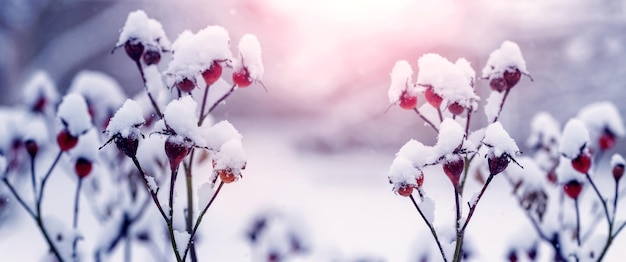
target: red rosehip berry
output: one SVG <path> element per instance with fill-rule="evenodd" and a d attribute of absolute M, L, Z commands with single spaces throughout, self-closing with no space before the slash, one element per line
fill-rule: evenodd
<path fill-rule="evenodd" d="M 118 149 L 122 152 L 127 156 L 133 158 L 136 156 L 137 151 L 139 142 L 136 136 L 123 137 L 120 135 L 115 135 L 117 136 L 113 139 Z"/>
<path fill-rule="evenodd" d="M 44 111 L 45 107 L 47 104 L 47 99 L 43 96 L 39 98 L 38 99 L 34 105 L 33 104 L 32 111 L 41 113 L 42 112 Z"/>
<path fill-rule="evenodd" d="M 598 140 L 599 148 L 604 151 L 605 150 L 607 150 L 611 148 L 615 145 L 616 141 L 616 137 L 612 133 L 608 132 L 605 131 L 599 138 Z"/>
<path fill-rule="evenodd" d="M 176 84 L 177 88 L 182 92 L 188 93 L 192 91 L 195 87 L 195 83 L 189 79 L 188 78 L 184 78 L 183 80 L 177 83 Z"/>
<path fill-rule="evenodd" d="M 515 251 L 513 250 L 511 250 L 508 254 L 507 258 L 509 262 L 516 262 L 518 261 L 518 257 Z"/>
<path fill-rule="evenodd" d="M 435 108 L 439 109 L 443 100 L 443 98 L 439 95 L 435 93 L 432 86 L 428 86 L 425 92 L 425 98 L 429 104 L 433 106 Z"/>
<path fill-rule="evenodd" d="M 507 86 L 508 90 L 509 89 L 515 86 L 519 81 L 521 77 L 521 73 L 519 69 L 515 68 L 515 70 L 511 72 L 511 71 L 508 70 L 503 73 L 503 77 L 506 82 Z"/>
<path fill-rule="evenodd" d="M 488 158 L 488 164 L 490 173 L 494 175 L 498 174 L 502 172 L 507 168 L 510 161 L 510 160 L 508 156 L 509 155 L 503 154 L 499 157 L 492 156 Z"/>
<path fill-rule="evenodd" d="M 620 180 L 624 173 L 624 167 L 626 167 L 622 164 L 618 164 L 614 166 L 612 170 L 612 174 L 615 180 L 618 181 Z"/>
<path fill-rule="evenodd" d="M 416 181 L 418 188 L 421 188 L 423 184 L 424 180 L 424 176 L 423 173 L 418 177 L 417 176 Z"/>
<path fill-rule="evenodd" d="M 90 173 L 92 169 L 92 163 L 91 161 L 81 157 L 76 161 L 75 166 L 75 171 L 76 173 L 81 179 L 87 177 Z"/>
<path fill-rule="evenodd" d="M 448 106 L 448 110 L 451 114 L 455 115 L 459 115 L 463 113 L 465 109 L 465 108 L 456 102 L 454 102 Z"/>
<path fill-rule="evenodd" d="M 464 159 L 460 156 L 457 155 L 455 159 L 448 161 L 443 164 L 443 170 L 444 172 L 450 180 L 455 187 L 458 186 L 461 175 L 464 169 Z"/>
<path fill-rule="evenodd" d="M 165 152 L 168 158 L 170 165 L 171 170 L 176 170 L 184 158 L 190 151 L 190 147 L 186 145 L 181 141 L 174 141 L 171 136 L 166 139 L 165 146 Z"/>
<path fill-rule="evenodd" d="M 143 61 L 147 66 L 157 64 L 160 62 L 161 56 L 160 52 L 156 50 L 150 49 L 145 52 L 142 57 L 143 57 Z"/>
<path fill-rule="evenodd" d="M 563 186 L 564 191 L 566 194 L 568 196 L 573 199 L 579 198 L 578 197 L 582 190 L 582 184 L 576 180 L 572 180 L 568 182 Z"/>
<path fill-rule="evenodd" d="M 38 151 L 39 148 L 37 143 L 34 140 L 30 139 L 24 143 L 26 151 L 27 151 L 31 158 L 33 158 L 37 155 Z"/>
<path fill-rule="evenodd" d="M 397 193 L 402 196 L 407 197 L 411 195 L 414 189 L 412 185 L 403 185 L 398 189 Z"/>
<path fill-rule="evenodd" d="M 491 79 L 489 84 L 491 89 L 498 92 L 502 92 L 506 90 L 508 87 L 508 85 L 505 79 L 503 78 L 494 78 L 492 79 Z"/>
<path fill-rule="evenodd" d="M 572 165 L 573 168 L 577 171 L 583 174 L 587 174 L 590 168 L 591 164 L 591 158 L 589 154 L 583 153 L 581 154 L 571 161 Z"/>
<path fill-rule="evenodd" d="M 235 175 L 232 171 L 233 170 L 223 169 L 222 170 L 218 170 L 217 172 L 222 182 L 223 181 L 225 183 L 231 183 L 235 181 L 237 177 Z"/>
<path fill-rule="evenodd" d="M 409 94 L 410 93 L 405 90 L 401 95 L 399 102 L 400 107 L 407 110 L 412 110 L 416 107 L 417 103 L 417 96 L 415 95 Z"/>
<path fill-rule="evenodd" d="M 130 41 L 130 40 L 125 43 L 124 47 L 127 54 L 133 61 L 139 61 L 143 53 L 144 49 L 144 45 L 140 42 Z"/>
<path fill-rule="evenodd" d="M 248 70 L 245 67 L 233 73 L 232 77 L 234 84 L 241 88 L 244 88 L 250 86 L 252 82 L 252 80 L 250 77 Z"/>
<path fill-rule="evenodd" d="M 214 61 L 210 68 L 202 72 L 202 76 L 207 85 L 211 85 L 215 83 L 221 76 L 222 72 L 222 67 L 219 63 L 215 62 Z"/>
<path fill-rule="evenodd" d="M 546 176 L 548 181 L 553 184 L 556 184 L 558 180 L 556 173 L 553 171 L 549 171 Z"/>
<path fill-rule="evenodd" d="M 70 134 L 68 130 L 64 129 L 57 135 L 57 143 L 59 147 L 62 151 L 67 151 L 75 147 L 78 142 L 78 137 L 76 137 Z"/>

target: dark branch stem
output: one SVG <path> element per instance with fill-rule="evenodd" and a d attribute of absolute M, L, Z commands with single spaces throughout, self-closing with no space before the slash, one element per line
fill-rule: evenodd
<path fill-rule="evenodd" d="M 490 174 L 485 183 L 481 189 L 481 190 L 475 201 L 475 203 L 471 204 L 469 213 L 467 218 L 463 226 L 461 231 L 465 231 L 465 230 L 469 223 L 475 211 L 477 206 L 488 186 L 493 179 L 494 178 L 494 174 Z"/>
<path fill-rule="evenodd" d="M 437 245 L 444 262 L 448 262 L 446 257 L 439 239 L 434 227 L 427 219 L 417 204 L 413 196 L 414 195 L 410 195 L 410 198 L 413 204 L 419 213 L 421 217 L 429 228 L 432 235 Z"/>
<path fill-rule="evenodd" d="M 493 122 L 497 122 L 498 120 L 505 103 L 506 100 L 510 91 L 510 89 L 507 89 L 505 92 L 499 107 L 497 115 L 495 117 Z"/>
<path fill-rule="evenodd" d="M 78 224 L 78 218 L 80 198 L 80 192 L 82 184 L 83 179 L 79 177 L 78 180 L 77 185 L 74 202 L 73 224 L 73 228 L 75 232 L 76 231 Z M 72 245 L 72 258 L 75 262 L 77 260 L 77 256 L 76 249 L 79 237 L 74 237 Z"/>
<path fill-rule="evenodd" d="M 143 68 L 141 65 L 140 60 L 136 60 L 136 65 L 140 73 L 142 80 L 145 89 L 149 99 L 157 115 L 162 119 L 163 115 L 160 110 L 158 105 L 149 90 L 147 85 L 147 81 L 144 73 Z"/>
<path fill-rule="evenodd" d="M 205 114 L 202 115 L 199 121 L 200 124 L 216 107 L 232 94 L 235 90 L 237 86 L 234 83 L 230 90 L 214 103 Z"/>
<path fill-rule="evenodd" d="M 575 198 L 574 200 L 575 204 L 576 218 L 576 238 L 578 247 L 580 247 L 581 243 L 580 232 L 580 212 L 579 207 L 578 198 Z"/>
<path fill-rule="evenodd" d="M 216 198 L 222 188 L 224 184 L 223 180 L 218 186 L 215 192 L 208 203 L 200 213 L 198 219 L 197 219 L 195 224 L 190 235 L 190 237 L 185 250 L 182 261 L 184 261 L 192 244 L 193 240 L 194 239 L 200 224 L 205 214 Z"/>
<path fill-rule="evenodd" d="M 147 191 L 150 195 L 154 203 L 155 204 L 164 220 L 167 221 L 169 220 L 163 209 L 161 204 L 157 196 L 158 188 L 154 191 L 151 189 L 147 180 L 146 175 L 142 168 L 137 158 L 135 157 L 131 157 L 132 160 L 136 167 L 140 173 L 140 175 L 142 178 Z"/>
<path fill-rule="evenodd" d="M 436 133 L 439 133 L 439 131 L 437 127 L 435 127 L 435 125 L 422 114 L 421 113 L 417 108 L 414 108 L 414 110 L 421 119 L 422 119 L 430 126 L 434 129 Z"/>

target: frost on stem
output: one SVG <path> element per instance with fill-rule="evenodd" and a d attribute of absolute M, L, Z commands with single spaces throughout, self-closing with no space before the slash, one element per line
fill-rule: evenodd
<path fill-rule="evenodd" d="M 172 45 L 173 51 L 173 55 L 167 69 L 164 73 L 166 77 L 167 86 L 179 86 L 179 83 L 183 83 L 187 81 L 195 85 L 199 76 L 211 68 L 214 63 L 226 62 L 232 60 L 232 55 L 229 44 L 230 38 L 227 30 L 220 26 L 208 26 L 195 34 L 189 31 L 183 31 Z M 190 90 L 181 87 L 181 91 Z"/>
<path fill-rule="evenodd" d="M 109 141 L 113 141 L 119 150 L 129 157 L 136 157 L 139 142 L 138 140 L 141 135 L 139 128 L 145 123 L 143 116 L 143 111 L 139 104 L 133 100 L 128 99 L 124 103 L 111 119 L 105 132 L 109 137 Z"/>
<path fill-rule="evenodd" d="M 485 66 L 482 71 L 482 77 L 490 81 L 490 87 L 497 92 L 502 92 L 508 90 L 517 84 L 522 74 L 529 75 L 526 67 L 526 63 L 522 55 L 522 53 L 519 47 L 516 43 L 509 41 L 504 41 L 499 49 L 496 50 L 491 53 Z"/>
<path fill-rule="evenodd" d="M 449 60 L 437 54 L 429 53 L 419 58 L 418 62 L 418 66 L 420 70 L 417 79 L 417 84 L 424 87 L 431 88 L 434 93 L 442 98 L 451 113 L 457 115 L 461 113 L 466 109 L 473 111 L 477 108 L 477 103 L 480 99 L 475 93 L 473 87 L 475 75 L 474 71 L 468 61 L 462 58 L 455 63 L 450 62 Z"/>
<path fill-rule="evenodd" d="M 55 84 L 46 71 L 38 70 L 32 74 L 25 84 L 22 93 L 22 102 L 32 111 L 42 113 L 50 113 L 59 100 L 59 94 Z"/>
<path fill-rule="evenodd" d="M 119 84 L 115 79 L 103 73 L 94 71 L 83 70 L 74 77 L 67 93 L 77 93 L 82 95 L 85 99 L 89 113 L 93 119 L 94 125 L 100 128 L 106 128 L 107 125 L 114 112 L 121 106 L 125 98 L 125 96 Z"/>

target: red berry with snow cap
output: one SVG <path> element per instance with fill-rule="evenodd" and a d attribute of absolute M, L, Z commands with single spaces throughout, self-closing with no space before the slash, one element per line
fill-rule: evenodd
<path fill-rule="evenodd" d="M 114 143 L 116 144 L 117 148 L 127 156 L 132 158 L 136 157 L 139 142 L 136 136 L 122 137 L 121 135 L 117 135 L 114 139 Z"/>
<path fill-rule="evenodd" d="M 210 68 L 202 72 L 202 76 L 207 85 L 211 85 L 215 83 L 221 76 L 222 72 L 222 67 L 219 63 L 215 62 L 214 61 Z"/>
<path fill-rule="evenodd" d="M 494 78 L 490 80 L 490 88 L 495 91 L 500 92 L 501 92 L 505 91 L 508 87 L 507 81 L 503 78 L 497 77 L 499 78 Z"/>
<path fill-rule="evenodd" d="M 190 151 L 190 147 L 182 141 L 173 141 L 176 139 L 172 139 L 172 135 L 166 139 L 165 146 L 165 152 L 167 156 L 170 163 L 170 167 L 172 170 L 176 170 L 184 158 Z"/>
<path fill-rule="evenodd" d="M 577 171 L 583 174 L 587 174 L 590 168 L 591 164 L 591 158 L 589 154 L 583 153 L 581 154 L 571 161 L 572 165 L 573 168 Z"/>
<path fill-rule="evenodd" d="M 422 187 L 424 181 L 424 177 L 423 173 L 421 174 L 416 179 L 417 187 L 420 188 Z"/>
<path fill-rule="evenodd" d="M 432 86 L 428 86 L 425 92 L 425 98 L 429 104 L 433 106 L 435 108 L 439 109 L 443 100 L 443 98 L 439 95 L 435 93 Z"/>
<path fill-rule="evenodd" d="M 444 172 L 450 180 L 455 187 L 458 186 L 460 179 L 462 171 L 463 173 L 464 167 L 464 160 L 461 156 L 457 155 L 456 155 L 455 159 L 451 160 L 448 161 L 443 164 L 443 170 Z"/>
<path fill-rule="evenodd" d="M 252 84 L 252 80 L 248 71 L 245 67 L 233 73 L 232 77 L 234 84 L 241 88 L 244 88 L 249 86 Z"/>
<path fill-rule="evenodd" d="M 459 102 L 454 102 L 448 106 L 448 110 L 451 114 L 455 115 L 459 115 L 463 113 L 465 109 L 465 108 L 458 103 Z"/>
<path fill-rule="evenodd" d="M 144 51 L 144 46 L 141 42 L 131 41 L 130 40 L 125 43 L 124 47 L 127 54 L 133 61 L 139 61 Z"/>
<path fill-rule="evenodd" d="M 414 189 L 412 185 L 402 185 L 399 189 L 398 187 L 397 193 L 402 196 L 407 197 L 411 195 Z"/>
<path fill-rule="evenodd" d="M 232 170 L 228 169 L 220 169 L 222 170 L 217 170 L 217 172 L 222 182 L 223 181 L 225 183 L 231 183 L 237 180 L 237 176 L 234 174 Z"/>
<path fill-rule="evenodd" d="M 185 78 L 181 81 L 176 83 L 177 88 L 182 92 L 188 93 L 192 91 L 195 87 L 195 83 L 191 80 L 187 78 Z"/>
<path fill-rule="evenodd" d="M 36 102 L 32 107 L 32 111 L 40 113 L 43 112 L 48 102 L 46 98 L 47 97 L 42 96 L 38 98 Z"/>
<path fill-rule="evenodd" d="M 417 103 L 417 96 L 412 94 L 411 94 L 405 90 L 406 91 L 403 91 L 400 97 L 399 102 L 400 107 L 407 110 L 412 110 L 416 107 Z"/>
<path fill-rule="evenodd" d="M 553 184 L 557 184 L 558 180 L 556 173 L 553 171 L 549 171 L 546 176 L 548 181 Z"/>
<path fill-rule="evenodd" d="M 579 198 L 578 197 L 582 190 L 582 184 L 576 180 L 572 180 L 568 182 L 563 186 L 564 191 L 568 197 L 569 197 L 573 199 Z"/>
<path fill-rule="evenodd" d="M 92 163 L 90 160 L 81 157 L 76 161 L 75 166 L 75 171 L 76 173 L 81 179 L 87 177 L 90 173 L 92 169 Z"/>
<path fill-rule="evenodd" d="M 57 136 L 57 143 L 61 151 L 67 151 L 75 147 L 78 142 L 78 137 L 71 135 L 67 129 L 63 129 Z"/>

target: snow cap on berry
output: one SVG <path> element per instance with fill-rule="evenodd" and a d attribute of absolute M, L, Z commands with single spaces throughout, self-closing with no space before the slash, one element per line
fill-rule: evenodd
<path fill-rule="evenodd" d="M 262 52 L 260 43 L 255 35 L 251 34 L 245 34 L 240 40 L 238 45 L 239 55 L 239 59 L 235 61 L 233 66 L 235 71 L 239 71 L 243 68 L 246 68 L 250 78 L 257 81 L 261 80 L 264 72 L 264 68 L 262 60 Z"/>
<path fill-rule="evenodd" d="M 47 72 L 42 70 L 38 70 L 33 73 L 27 81 L 24 86 L 22 96 L 23 101 L 26 106 L 32 109 L 41 110 L 45 110 L 45 108 L 51 108 L 58 103 L 59 95 L 55 84 Z M 36 108 L 41 106 L 45 107 L 43 108 Z"/>
<path fill-rule="evenodd" d="M 143 111 L 139 104 L 133 100 L 127 99 L 119 110 L 115 114 L 111 119 L 105 131 L 109 136 L 110 138 L 118 134 L 122 137 L 139 137 L 139 129 L 145 122 L 143 115 Z"/>
<path fill-rule="evenodd" d="M 198 118 L 196 114 L 197 105 L 191 96 L 185 96 L 170 102 L 167 106 L 164 112 L 164 118 L 163 120 L 166 127 L 165 129 L 171 129 L 175 134 L 191 140 L 195 145 L 201 147 L 206 146 L 206 141 L 203 137 L 197 124 L 197 120 Z"/>
<path fill-rule="evenodd" d="M 476 95 L 472 86 L 472 69 L 468 62 L 458 61 L 456 65 L 447 59 L 437 54 L 429 53 L 419 58 L 418 62 L 419 72 L 417 79 L 418 86 L 433 86 L 433 91 L 451 104 L 456 102 L 464 108 L 473 109 L 477 108 L 477 101 L 481 99 Z"/>
<path fill-rule="evenodd" d="M 236 139 L 232 139 L 222 145 L 215 155 L 214 157 L 215 165 L 214 169 L 219 170 L 230 170 L 235 171 L 232 173 L 240 175 L 240 171 L 245 168 L 246 164 L 246 156 L 241 141 Z"/>
<path fill-rule="evenodd" d="M 449 154 L 451 154 L 462 145 L 465 133 L 464 128 L 458 123 L 450 118 L 446 118 L 440 125 L 439 133 L 438 135 L 437 142 L 434 147 L 436 157 L 440 157 Z"/>
<path fill-rule="evenodd" d="M 573 159 L 580 155 L 589 143 L 589 133 L 584 123 L 577 119 L 570 119 L 566 124 L 564 128 L 562 133 L 559 151 L 566 157 L 570 159 Z"/>
<path fill-rule="evenodd" d="M 512 72 L 516 69 L 525 74 L 528 74 L 525 61 L 520 48 L 516 43 L 509 41 L 504 41 L 501 45 L 499 49 L 494 50 L 490 55 L 486 65 L 485 66 L 482 71 L 482 77 L 490 80 L 494 78 L 499 78 L 503 77 L 504 72 L 508 71 Z"/>
<path fill-rule="evenodd" d="M 91 117 L 88 110 L 87 104 L 84 99 L 82 95 L 75 93 L 71 93 L 63 97 L 62 101 L 58 108 L 57 116 L 65 126 L 65 127 L 72 136 L 77 137 L 84 133 L 92 127 L 91 122 Z"/>
<path fill-rule="evenodd" d="M 237 140 L 241 141 L 242 136 L 232 124 L 226 120 L 223 120 L 208 128 L 203 128 L 202 133 L 203 137 L 207 142 L 206 146 L 210 149 L 214 151 L 218 151 L 225 143 L 231 140 Z"/>
<path fill-rule="evenodd" d="M 583 178 L 585 177 L 580 175 L 582 174 L 574 168 L 572 164 L 570 159 L 561 155 L 559 163 L 555 170 L 556 174 L 558 174 L 558 182 L 562 184 L 572 180 L 578 180 L 582 184 L 586 183 L 586 179 Z"/>
<path fill-rule="evenodd" d="M 397 156 L 393 161 L 390 167 L 388 172 L 388 176 L 389 182 L 393 184 L 394 188 L 394 191 L 396 191 L 402 187 L 408 185 L 418 186 L 416 180 L 423 175 L 421 170 L 414 167 L 411 161 L 401 156 Z"/>
<path fill-rule="evenodd" d="M 80 158 L 86 159 L 91 162 L 95 162 L 98 158 L 98 149 L 101 143 L 100 141 L 98 132 L 94 129 L 91 129 L 79 139 L 78 143 L 70 152 L 70 158 L 72 162 L 76 162 Z"/>
<path fill-rule="evenodd" d="M 558 146 L 558 142 L 560 137 L 560 133 L 561 127 L 559 122 L 555 119 L 547 112 L 539 112 L 532 118 L 531 123 L 531 133 L 526 143 L 528 146 L 532 148 L 544 146 Z"/>
<path fill-rule="evenodd" d="M 172 60 L 170 62 L 167 69 L 164 73 L 166 76 L 167 85 L 172 87 L 176 83 L 181 82 L 185 79 L 189 79 L 193 82 L 200 74 L 211 67 L 215 61 L 225 61 L 233 59 L 229 44 L 230 38 L 228 31 L 224 28 L 220 26 L 208 26 L 195 34 L 189 31 L 185 31 L 181 33 L 172 46 L 173 50 Z"/>
<path fill-rule="evenodd" d="M 416 92 L 414 88 L 408 88 L 414 85 L 410 82 L 412 82 L 412 77 L 413 71 L 409 63 L 405 60 L 401 60 L 396 62 L 391 72 L 391 83 L 390 87 L 388 91 L 389 103 L 394 104 L 399 101 L 401 96 L 404 91 L 406 91 L 414 95 Z"/>
<path fill-rule="evenodd" d="M 470 83 L 471 84 L 469 85 L 473 87 L 475 82 L 476 74 L 470 63 L 467 59 L 463 58 L 459 58 L 455 63 L 456 66 L 464 72 L 467 79 Z"/>
<path fill-rule="evenodd" d="M 423 145 L 422 143 L 416 140 L 411 139 L 401 147 L 396 156 L 405 158 L 411 162 L 413 166 L 421 168 L 436 161 L 433 157 L 435 155 L 433 147 Z"/>
<path fill-rule="evenodd" d="M 94 123 L 104 123 L 122 104 L 126 98 L 119 83 L 113 78 L 105 73 L 87 70 L 83 70 L 74 77 L 67 93 L 77 93 L 82 95 L 85 99 L 93 113 Z"/>
<path fill-rule="evenodd" d="M 519 153 L 519 149 L 516 143 L 509 135 L 500 122 L 496 122 L 491 124 L 486 128 L 485 133 L 485 137 L 482 142 L 489 147 L 488 155 L 490 156 L 499 157 L 506 153 L 511 158 Z"/>
<path fill-rule="evenodd" d="M 607 101 L 603 101 L 590 104 L 581 109 L 578 113 L 576 118 L 581 120 L 587 127 L 592 137 L 598 137 L 606 130 L 610 132 L 617 137 L 622 137 L 626 135 L 626 129 L 622 118 L 616 106 L 611 102 Z"/>
<path fill-rule="evenodd" d="M 48 143 L 49 139 L 49 135 L 48 128 L 44 119 L 39 117 L 34 117 L 29 119 L 24 128 L 22 140 L 25 141 L 32 141 L 36 143 L 40 147 Z"/>
<path fill-rule="evenodd" d="M 618 154 L 614 154 L 611 158 L 610 164 L 612 168 L 613 167 L 618 165 L 622 165 L 622 166 L 626 165 L 626 162 L 622 156 L 623 155 Z"/>
<path fill-rule="evenodd" d="M 169 49 L 170 43 L 162 27 L 161 23 L 156 20 L 149 18 L 143 10 L 137 10 L 128 14 L 124 27 L 122 29 L 116 46 L 120 47 L 129 41 L 137 41 L 147 46 L 149 45 L 159 47 L 162 49 Z"/>

